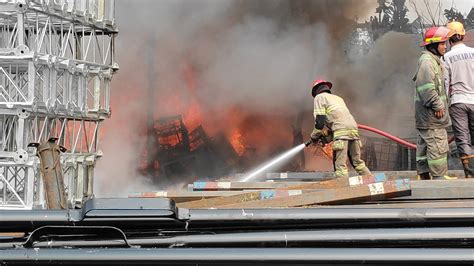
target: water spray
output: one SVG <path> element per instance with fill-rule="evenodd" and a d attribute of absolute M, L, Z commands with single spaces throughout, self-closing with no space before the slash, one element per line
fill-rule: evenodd
<path fill-rule="evenodd" d="M 280 155 L 276 158 L 267 163 L 264 164 L 260 167 L 252 171 L 244 177 L 241 181 L 242 182 L 246 182 L 262 173 L 270 168 L 275 166 L 283 162 L 284 162 L 298 153 L 311 144 L 311 143 L 307 145 L 306 142 L 305 142 Z"/>
<path fill-rule="evenodd" d="M 241 181 L 242 182 L 246 182 L 262 173 L 270 168 L 282 163 L 286 161 L 304 149 L 304 148 L 309 146 L 314 143 L 314 139 L 310 139 L 305 142 L 280 155 L 276 158 L 267 163 L 264 164 L 260 167 L 246 175 Z"/>

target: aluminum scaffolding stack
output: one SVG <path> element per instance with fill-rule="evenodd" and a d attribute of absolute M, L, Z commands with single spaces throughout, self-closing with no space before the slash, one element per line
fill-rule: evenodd
<path fill-rule="evenodd" d="M 114 17 L 114 0 L 5 0 L 0 2 L 0 192 L 0 209 L 22 209 L 45 208 L 44 193 L 36 149 L 28 144 L 44 142 L 51 138 L 58 138 L 57 143 L 68 150 L 60 156 L 70 206 L 81 205 L 83 201 L 92 195 L 93 172 L 96 161 L 101 155 L 98 145 L 98 133 L 101 121 L 110 116 L 110 83 L 113 75 L 118 68 L 114 58 L 114 44 L 117 33 Z"/>

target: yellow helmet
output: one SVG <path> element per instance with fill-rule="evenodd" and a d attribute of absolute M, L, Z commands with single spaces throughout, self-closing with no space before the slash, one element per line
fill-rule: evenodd
<path fill-rule="evenodd" d="M 447 28 L 454 31 L 456 35 L 457 34 L 465 36 L 465 30 L 463 24 L 457 21 L 454 21 L 447 24 Z"/>

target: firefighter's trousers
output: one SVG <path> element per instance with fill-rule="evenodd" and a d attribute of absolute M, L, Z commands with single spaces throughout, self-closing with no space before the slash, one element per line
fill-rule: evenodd
<path fill-rule="evenodd" d="M 474 153 L 473 147 L 474 139 L 474 104 L 455 103 L 449 108 L 449 112 L 451 116 L 452 125 L 456 142 L 460 156 L 464 156 L 473 155 Z"/>
<path fill-rule="evenodd" d="M 344 177 L 348 177 L 347 158 L 350 162 L 359 175 L 365 175 L 370 174 L 370 170 L 367 167 L 365 163 L 361 158 L 361 144 L 360 140 L 344 140 L 340 139 L 334 141 L 332 146 L 333 150 L 333 161 L 335 173 L 336 178 Z"/>
<path fill-rule="evenodd" d="M 442 128 L 443 129 L 418 129 L 416 156 L 417 170 L 419 174 L 430 173 L 433 177 L 438 176 L 446 176 L 448 169 L 447 159 L 449 148 L 448 143 L 448 139 L 446 129 Z"/>

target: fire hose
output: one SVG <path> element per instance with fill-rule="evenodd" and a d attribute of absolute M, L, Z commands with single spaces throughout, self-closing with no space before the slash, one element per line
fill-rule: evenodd
<path fill-rule="evenodd" d="M 394 136 L 384 131 L 371 127 L 364 125 L 358 124 L 358 128 L 360 129 L 367 130 L 385 137 L 398 143 L 408 148 L 412 149 L 416 149 L 416 144 L 414 144 Z M 448 140 L 449 144 L 450 143 L 454 140 L 454 137 L 450 137 Z"/>
<path fill-rule="evenodd" d="M 358 128 L 360 129 L 367 130 L 387 138 L 400 144 L 410 149 L 416 149 L 416 144 L 414 144 L 399 138 L 388 133 L 384 131 L 371 127 L 364 125 L 358 124 Z M 450 137 L 448 140 L 449 144 L 450 143 L 454 140 L 454 137 Z M 309 146 L 312 142 L 311 140 L 305 143 L 306 146 Z"/>
<path fill-rule="evenodd" d="M 392 135 L 384 131 L 371 127 L 364 125 L 358 124 L 358 128 L 361 129 L 373 132 L 396 142 L 402 145 L 411 149 L 416 149 L 416 144 L 414 144 L 399 138 Z"/>

